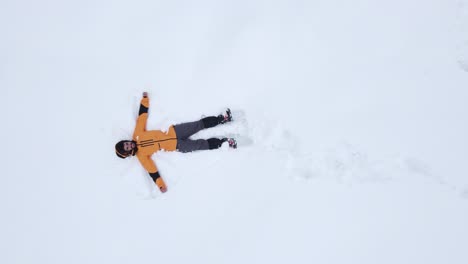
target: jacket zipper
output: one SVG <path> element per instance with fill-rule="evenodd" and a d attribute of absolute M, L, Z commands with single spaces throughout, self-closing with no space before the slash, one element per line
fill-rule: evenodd
<path fill-rule="evenodd" d="M 140 142 L 142 143 L 138 144 L 137 145 L 137 146 L 144 147 L 148 147 L 154 145 L 156 143 L 158 143 L 160 149 L 160 142 L 163 142 L 171 140 L 177 140 L 177 138 L 170 138 L 168 139 L 158 140 L 156 141 L 151 139 L 149 140 L 144 140 Z"/>

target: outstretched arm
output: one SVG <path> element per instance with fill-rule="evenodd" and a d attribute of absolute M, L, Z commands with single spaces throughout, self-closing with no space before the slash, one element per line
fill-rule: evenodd
<path fill-rule="evenodd" d="M 149 103 L 148 93 L 147 92 L 143 92 L 143 97 L 141 101 L 139 112 L 139 115 L 141 115 L 145 113 L 148 113 Z"/>
<path fill-rule="evenodd" d="M 149 102 L 148 94 L 147 92 L 143 92 L 143 98 L 142 98 L 140 103 L 139 114 L 138 116 L 133 138 L 134 138 L 135 141 L 135 135 L 138 133 L 146 130 L 146 125 L 148 116 Z"/>
<path fill-rule="evenodd" d="M 148 172 L 150 176 L 153 180 L 160 190 L 163 193 L 167 191 L 167 187 L 164 181 L 160 175 L 158 170 L 154 162 L 151 158 L 150 156 L 138 156 L 140 162 L 143 166 Z"/>
<path fill-rule="evenodd" d="M 167 187 L 164 181 L 160 175 L 159 176 L 159 172 L 155 172 L 157 173 L 150 173 L 150 176 L 158 187 L 162 193 L 165 193 L 167 191 Z"/>

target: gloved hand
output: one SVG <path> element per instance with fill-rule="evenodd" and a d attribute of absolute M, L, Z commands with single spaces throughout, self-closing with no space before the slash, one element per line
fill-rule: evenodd
<path fill-rule="evenodd" d="M 158 177 L 155 182 L 156 184 L 159 188 L 162 193 L 165 193 L 167 191 L 167 187 L 165 183 L 161 177 Z"/>

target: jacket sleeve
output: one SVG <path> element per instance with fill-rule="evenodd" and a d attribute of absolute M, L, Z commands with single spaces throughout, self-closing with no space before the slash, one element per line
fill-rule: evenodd
<path fill-rule="evenodd" d="M 164 181 L 160 175 L 158 170 L 154 162 L 151 158 L 150 156 L 138 156 L 139 161 L 148 172 L 153 181 L 158 187 L 162 192 L 166 192 L 167 188 L 167 187 Z"/>
<path fill-rule="evenodd" d="M 138 115 L 136 126 L 134 131 L 133 138 L 135 138 L 135 135 L 146 130 L 146 125 L 148 116 L 149 102 L 149 98 L 142 98 L 140 105 L 139 112 L 139 117 Z"/>
<path fill-rule="evenodd" d="M 158 171 L 157 167 L 153 160 L 152 161 L 151 156 L 143 156 L 137 155 L 138 158 L 140 162 L 145 169 L 150 175 L 159 174 Z"/>

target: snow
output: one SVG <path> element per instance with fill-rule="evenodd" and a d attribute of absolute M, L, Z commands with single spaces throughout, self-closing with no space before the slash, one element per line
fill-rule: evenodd
<path fill-rule="evenodd" d="M 2 137 L 0 200 L 0 263 L 357 263 L 467 263 L 468 227 L 468 139 L 468 104 L 468 0 L 358 1 L 208 1 L 3 1 L 0 11 L 0 70 Z M 131 136 L 142 91 L 148 91 L 151 102 L 147 129 L 166 129 L 169 125 L 219 113 L 226 106 L 245 113 L 245 120 L 201 132 L 199 138 L 225 134 L 242 134 L 253 143 L 234 149 L 188 153 L 157 153 L 153 156 L 170 190 L 160 195 L 136 159 L 121 160 L 114 155 L 114 143 Z"/>

